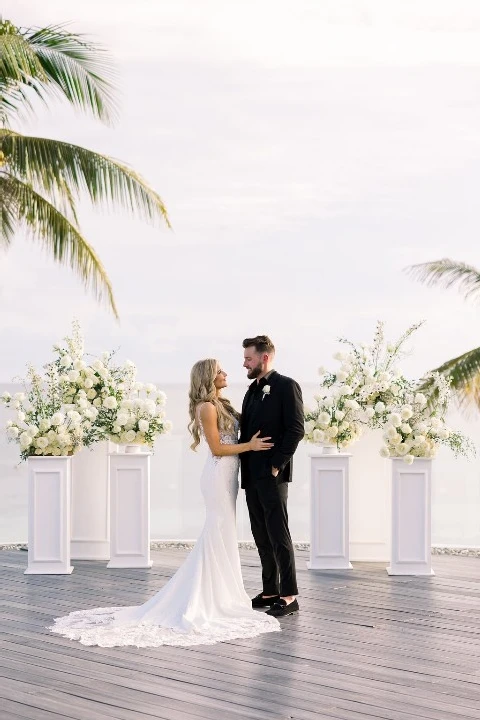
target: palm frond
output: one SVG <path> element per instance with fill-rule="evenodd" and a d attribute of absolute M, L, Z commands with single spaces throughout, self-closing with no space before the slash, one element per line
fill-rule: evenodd
<path fill-rule="evenodd" d="M 16 28 L 12 31 L 4 33 L 0 32 L 0 77 L 3 82 L 24 83 L 27 77 L 34 77 L 41 81 L 47 81 L 47 76 L 34 50 Z"/>
<path fill-rule="evenodd" d="M 446 258 L 441 260 L 414 265 L 405 269 L 413 278 L 425 283 L 430 286 L 436 285 L 447 288 L 456 286 L 465 293 L 465 298 L 477 298 L 480 294 L 480 272 L 472 266 Z"/>
<path fill-rule="evenodd" d="M 439 373 L 445 377 L 451 378 L 451 387 L 455 394 L 458 403 L 461 408 L 465 408 L 473 403 L 480 408 L 480 348 L 475 348 L 458 357 L 452 359 L 444 363 L 433 371 Z M 428 392 L 431 387 L 432 382 L 428 379 L 421 384 L 421 390 Z"/>
<path fill-rule="evenodd" d="M 106 49 L 97 43 L 87 40 L 85 36 L 68 32 L 65 25 L 51 25 L 47 27 L 25 32 L 24 36 L 34 53 L 49 83 L 75 106 L 85 111 L 91 112 L 93 116 L 107 123 L 112 122 L 117 115 L 118 109 L 115 99 L 116 89 L 116 73 L 111 59 Z"/>
<path fill-rule="evenodd" d="M 41 240 L 56 262 L 69 266 L 81 279 L 85 287 L 92 292 L 98 301 L 108 304 L 117 319 L 118 315 L 111 285 L 103 265 L 93 249 L 82 236 L 77 228 L 50 203 L 30 186 L 15 177 L 3 172 L 0 176 L 0 215 L 9 218 L 9 232 L 18 229 L 23 223 L 31 236 Z"/>
<path fill-rule="evenodd" d="M 134 170 L 104 155 L 98 154 L 75 145 L 48 139 L 24 136 L 8 131 L 0 131 L 0 149 L 5 155 L 11 173 L 17 176 L 27 183 L 40 188 L 51 197 L 55 193 L 64 194 L 67 187 L 71 198 L 81 196 L 85 191 L 94 204 L 104 204 L 108 206 L 120 206 L 150 221 L 160 218 L 170 227 L 167 211 L 162 199 Z"/>

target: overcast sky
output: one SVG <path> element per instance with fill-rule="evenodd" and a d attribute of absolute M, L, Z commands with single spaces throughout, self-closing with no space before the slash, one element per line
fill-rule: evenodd
<path fill-rule="evenodd" d="M 59 104 L 19 127 L 22 132 L 66 140 L 124 160 L 146 177 L 166 202 L 174 229 L 154 228 L 123 214 L 107 215 L 82 206 L 82 229 L 99 254 L 112 280 L 121 317 L 120 323 L 88 297 L 70 270 L 54 265 L 38 247 L 18 236 L 10 252 L 0 255 L 0 381 L 24 374 L 27 360 L 39 364 L 49 359 L 50 345 L 68 332 L 72 317 L 80 319 L 91 351 L 120 347 L 120 357 L 135 359 L 144 381 L 187 382 L 191 365 L 200 357 L 217 356 L 233 382 L 243 381 L 241 340 L 247 335 L 267 332 L 278 346 L 276 368 L 303 381 L 315 381 L 318 364 L 330 365 L 338 335 L 359 341 L 371 339 L 377 318 L 385 320 L 392 339 L 414 321 L 426 320 L 403 367 L 415 375 L 480 344 L 479 308 L 465 302 L 457 292 L 425 288 L 402 272 L 410 264 L 447 257 L 480 265 L 480 4 L 475 0 L 241 0 L 48 0 L 3 0 L 2 15 L 20 25 L 42 25 L 71 21 L 73 31 L 88 33 L 110 48 L 119 67 L 122 96 L 121 119 L 111 130 Z"/>

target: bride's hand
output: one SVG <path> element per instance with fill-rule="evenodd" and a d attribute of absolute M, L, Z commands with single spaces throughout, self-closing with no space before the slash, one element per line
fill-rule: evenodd
<path fill-rule="evenodd" d="M 252 451 L 270 450 L 273 446 L 275 444 L 267 441 L 271 439 L 270 437 L 263 438 L 257 437 L 260 435 L 260 431 L 259 431 L 253 435 L 249 443 L 251 452 Z"/>

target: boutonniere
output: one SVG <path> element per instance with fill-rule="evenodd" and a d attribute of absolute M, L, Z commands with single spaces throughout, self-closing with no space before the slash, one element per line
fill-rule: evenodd
<path fill-rule="evenodd" d="M 262 389 L 262 394 L 263 392 L 262 398 L 262 402 L 266 396 L 270 394 L 270 385 L 265 385 Z"/>

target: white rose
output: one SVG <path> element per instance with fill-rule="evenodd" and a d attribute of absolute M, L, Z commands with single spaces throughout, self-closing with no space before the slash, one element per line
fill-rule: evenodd
<path fill-rule="evenodd" d="M 336 374 L 336 378 L 339 382 L 343 382 L 347 379 L 348 375 L 344 372 L 340 370 Z"/>
<path fill-rule="evenodd" d="M 49 440 L 45 437 L 40 437 L 36 439 L 36 443 L 37 447 L 41 449 L 45 449 L 48 445 L 49 444 Z"/>
<path fill-rule="evenodd" d="M 120 434 L 122 430 L 123 429 L 119 426 L 121 425 L 113 425 L 112 431 L 116 434 Z"/>
<path fill-rule="evenodd" d="M 424 405 L 427 403 L 427 399 L 425 395 L 422 393 L 416 393 L 414 398 L 414 402 L 420 405 Z"/>
<path fill-rule="evenodd" d="M 78 412 L 74 410 L 71 410 L 67 412 L 67 416 L 73 424 L 77 424 L 77 423 L 81 422 L 81 416 Z"/>
<path fill-rule="evenodd" d="M 99 372 L 103 372 L 105 369 L 104 365 L 101 361 L 97 359 L 92 363 L 92 367 L 95 371 Z"/>
<path fill-rule="evenodd" d="M 73 363 L 73 361 L 71 357 L 67 354 L 66 354 L 61 358 L 60 363 L 60 365 L 65 368 L 71 367 Z"/>
<path fill-rule="evenodd" d="M 319 414 L 318 419 L 318 423 L 321 425 L 326 425 L 330 423 L 330 415 L 326 412 L 324 411 Z"/>
<path fill-rule="evenodd" d="M 41 432 L 45 432 L 46 431 L 51 427 L 51 423 L 49 419 L 41 419 L 39 425 L 39 429 Z"/>
<path fill-rule="evenodd" d="M 49 430 L 46 436 L 51 444 L 53 442 L 55 441 L 57 437 L 57 432 L 56 434 L 55 430 L 51 429 L 52 430 Z"/>
<path fill-rule="evenodd" d="M 412 464 L 414 460 L 414 456 L 410 454 L 408 454 L 404 456 L 404 462 L 408 464 Z"/>
<path fill-rule="evenodd" d="M 334 414 L 336 420 L 341 421 L 343 420 L 345 416 L 345 412 L 341 410 L 336 410 Z"/>
<path fill-rule="evenodd" d="M 80 375 L 79 371 L 74 369 L 68 372 L 68 377 L 71 382 L 75 382 L 79 379 Z"/>
<path fill-rule="evenodd" d="M 167 398 L 166 394 L 162 391 L 158 391 L 156 399 L 156 403 L 160 405 L 164 405 L 166 402 Z"/>
<path fill-rule="evenodd" d="M 364 412 L 366 418 L 369 419 L 373 418 L 375 414 L 375 412 L 374 408 L 370 407 L 367 407 Z"/>
<path fill-rule="evenodd" d="M 12 396 L 11 395 L 10 393 L 5 391 L 1 396 L 3 401 L 8 402 L 10 401 Z"/>
<path fill-rule="evenodd" d="M 403 423 L 400 427 L 401 431 L 405 434 L 409 434 L 412 432 L 412 428 L 407 423 Z"/>
<path fill-rule="evenodd" d="M 69 435 L 65 434 L 59 434 L 58 437 L 58 443 L 60 447 L 64 447 L 70 443 L 70 440 Z"/>
<path fill-rule="evenodd" d="M 421 446 L 425 441 L 426 439 L 424 435 L 415 435 L 412 442 L 415 447 Z"/>
<path fill-rule="evenodd" d="M 84 383 L 84 387 L 88 390 L 92 388 L 94 384 L 93 379 L 89 377 L 85 379 Z"/>
<path fill-rule="evenodd" d="M 65 421 L 65 417 L 62 413 L 58 412 L 53 415 L 51 419 L 52 425 L 53 425 L 57 426 L 63 424 Z"/>
<path fill-rule="evenodd" d="M 13 426 L 7 429 L 6 433 L 8 438 L 11 439 L 16 439 L 19 434 L 19 429 Z"/>
<path fill-rule="evenodd" d="M 139 430 L 144 433 L 146 433 L 149 429 L 149 422 L 144 419 L 140 419 L 138 423 Z"/>
<path fill-rule="evenodd" d="M 385 410 L 385 405 L 384 403 L 380 401 L 375 404 L 374 409 L 375 413 L 380 414 L 384 412 Z"/>
<path fill-rule="evenodd" d="M 136 434 L 134 430 L 132 429 L 130 430 L 128 430 L 124 435 L 126 442 L 132 442 L 135 440 L 136 436 Z"/>
<path fill-rule="evenodd" d="M 308 435 L 314 430 L 315 426 L 315 422 L 316 421 L 310 420 L 304 423 L 304 431 L 306 435 Z"/>
<path fill-rule="evenodd" d="M 327 434 L 332 438 L 336 437 L 338 434 L 338 427 L 336 426 L 332 426 L 328 428 L 327 427 L 326 434 Z"/>
<path fill-rule="evenodd" d="M 406 444 L 400 443 L 396 448 L 397 455 L 401 457 L 407 455 L 410 449 Z"/>
<path fill-rule="evenodd" d="M 328 408 L 331 408 L 334 404 L 334 400 L 332 397 L 328 397 L 323 400 L 323 405 Z"/>
<path fill-rule="evenodd" d="M 152 416 L 156 414 L 157 408 L 156 404 L 153 400 L 149 399 L 146 399 L 144 403 L 144 409 Z"/>
<path fill-rule="evenodd" d="M 438 429 L 442 427 L 443 425 L 442 421 L 438 418 L 436 417 L 432 417 L 430 421 L 431 423 L 431 427 L 435 429 Z"/>
<path fill-rule="evenodd" d="M 148 394 L 154 392 L 156 392 L 157 389 L 155 385 L 151 383 L 147 383 L 145 386 L 145 390 Z"/>
<path fill-rule="evenodd" d="M 99 407 L 102 405 L 102 402 L 100 398 L 95 398 L 93 401 L 93 406 L 98 408 Z"/>
<path fill-rule="evenodd" d="M 20 423 L 24 422 L 25 418 L 25 414 L 23 412 L 19 411 L 17 414 L 17 421 Z"/>
<path fill-rule="evenodd" d="M 133 409 L 133 401 L 128 399 L 126 399 L 122 401 L 120 405 L 121 410 L 129 410 Z"/>
<path fill-rule="evenodd" d="M 313 432 L 313 442 L 318 443 L 320 443 L 324 441 L 325 437 L 325 433 L 322 431 L 318 429 L 314 429 Z"/>
<path fill-rule="evenodd" d="M 39 429 L 36 425 L 32 424 L 28 426 L 28 433 L 33 437 L 34 437 L 39 434 Z"/>
<path fill-rule="evenodd" d="M 381 447 L 379 453 L 381 457 L 386 458 L 390 457 L 390 453 L 389 448 L 385 445 Z"/>
<path fill-rule="evenodd" d="M 399 433 L 395 433 L 395 435 L 391 437 L 390 438 L 390 443 L 393 445 L 399 445 L 402 441 L 402 437 Z"/>
<path fill-rule="evenodd" d="M 426 433 L 428 431 L 428 427 L 426 423 L 422 422 L 419 422 L 415 427 L 415 432 L 422 434 Z"/>
<path fill-rule="evenodd" d="M 352 386 L 346 385 L 340 389 L 340 394 L 343 395 L 348 395 L 352 394 L 353 390 Z"/>
<path fill-rule="evenodd" d="M 392 413 L 389 417 L 388 419 L 389 423 L 395 427 L 400 426 L 402 422 L 402 420 L 401 416 L 397 413 Z"/>
<path fill-rule="evenodd" d="M 386 427 L 386 437 L 388 437 L 390 439 L 396 436 L 397 434 L 396 428 L 393 426 L 389 425 L 387 426 Z"/>
<path fill-rule="evenodd" d="M 88 390 L 86 397 L 90 400 L 92 400 L 97 397 L 97 393 L 95 389 L 91 388 L 92 389 Z"/>
<path fill-rule="evenodd" d="M 74 369 L 79 371 L 81 370 L 85 370 L 86 368 L 86 364 L 84 361 L 80 360 L 76 359 L 73 364 Z"/>
<path fill-rule="evenodd" d="M 24 432 L 20 434 L 19 438 L 20 444 L 23 449 L 25 449 L 30 446 L 32 442 L 32 438 L 31 437 L 28 433 Z"/>
<path fill-rule="evenodd" d="M 401 412 L 400 412 L 402 420 L 407 420 L 411 418 L 413 414 L 411 406 L 407 405 L 406 405 L 401 408 Z"/>
<path fill-rule="evenodd" d="M 144 388 L 144 384 L 141 382 L 135 382 L 133 386 L 133 390 L 137 392 L 139 392 Z"/>
<path fill-rule="evenodd" d="M 107 396 L 104 400 L 102 405 L 108 409 L 116 409 L 118 405 L 116 398 L 113 396 Z"/>

